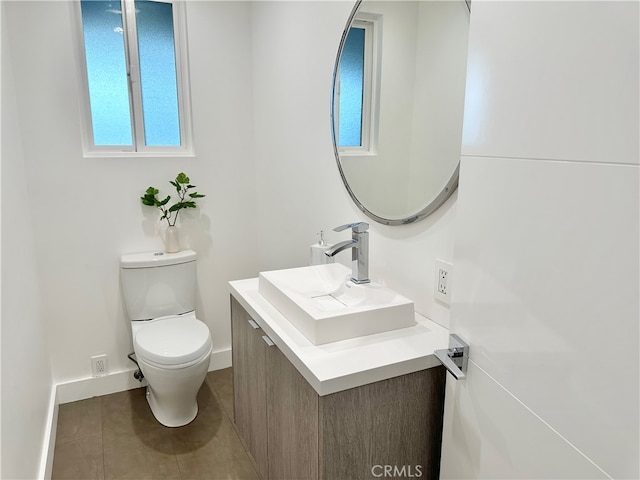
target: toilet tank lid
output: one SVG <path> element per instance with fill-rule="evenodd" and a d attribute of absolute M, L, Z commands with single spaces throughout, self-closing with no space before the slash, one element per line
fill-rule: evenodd
<path fill-rule="evenodd" d="M 192 250 L 184 250 L 176 253 L 154 252 L 148 252 L 122 255 L 120 261 L 121 268 L 125 269 L 142 268 L 151 268 L 186 263 L 191 262 L 196 260 L 196 253 Z"/>

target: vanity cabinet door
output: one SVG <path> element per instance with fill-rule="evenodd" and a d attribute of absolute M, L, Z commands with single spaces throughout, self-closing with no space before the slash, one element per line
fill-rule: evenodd
<path fill-rule="evenodd" d="M 390 476 L 389 471 L 396 478 L 412 477 L 428 479 L 439 479 L 439 464 L 444 401 L 445 367 L 436 367 L 357 387 L 321 397 L 319 414 L 321 450 L 319 472 L 322 479 L 371 479 L 377 477 Z"/>
<path fill-rule="evenodd" d="M 267 402 L 269 465 L 269 478 L 281 480 L 305 480 L 318 478 L 318 413 L 319 397 L 315 391 L 275 345 L 267 349 L 267 366 L 269 373 L 267 385 Z"/>
<path fill-rule="evenodd" d="M 268 479 L 266 384 L 267 386 L 266 354 L 267 346 L 262 338 L 264 334 L 263 330 L 257 327 L 249 315 L 235 299 L 231 296 L 232 346 L 234 389 L 234 417 L 237 430 L 247 449 L 253 457 L 260 475 L 264 479 Z"/>

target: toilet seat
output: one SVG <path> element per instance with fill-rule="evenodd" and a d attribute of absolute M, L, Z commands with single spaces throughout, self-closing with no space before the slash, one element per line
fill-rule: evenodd
<path fill-rule="evenodd" d="M 210 333 L 208 327 L 201 321 L 194 317 L 172 316 L 153 321 L 141 328 L 134 338 L 136 356 L 146 361 L 157 365 L 169 367 L 186 366 L 195 362 L 208 355 L 212 348 Z"/>

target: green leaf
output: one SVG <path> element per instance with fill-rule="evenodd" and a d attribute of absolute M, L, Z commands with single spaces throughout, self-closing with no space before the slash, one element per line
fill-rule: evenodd
<path fill-rule="evenodd" d="M 187 185 L 187 189 L 195 188 L 197 186 L 193 185 L 189 185 L 191 184 Z"/>
<path fill-rule="evenodd" d="M 163 206 L 167 204 L 171 197 L 169 196 L 168 196 L 163 200 L 158 202 L 157 205 L 158 206 Z"/>
<path fill-rule="evenodd" d="M 182 184 L 188 184 L 190 180 L 189 181 L 189 177 L 184 173 L 182 172 L 178 174 L 178 175 L 176 178 L 176 182 Z"/>
<path fill-rule="evenodd" d="M 185 201 L 187 202 L 182 202 L 183 208 L 196 208 L 196 203 L 191 201 Z"/>
<path fill-rule="evenodd" d="M 171 206 L 168 211 L 171 212 L 177 211 L 183 208 L 184 208 L 182 201 Z"/>
<path fill-rule="evenodd" d="M 198 192 L 193 192 L 195 193 L 191 193 L 188 195 L 192 198 L 202 198 L 206 196 L 207 195 L 196 193 Z"/>
<path fill-rule="evenodd" d="M 148 188 L 145 193 L 148 195 L 154 196 L 159 193 L 159 190 L 153 187 L 148 187 Z"/>
<path fill-rule="evenodd" d="M 175 188 L 178 193 L 178 195 L 181 191 L 181 187 L 177 182 L 171 181 L 170 182 Z"/>
<path fill-rule="evenodd" d="M 151 198 L 150 198 L 146 196 L 144 197 L 140 197 L 143 204 L 147 206 L 155 206 L 155 202 L 152 196 Z"/>

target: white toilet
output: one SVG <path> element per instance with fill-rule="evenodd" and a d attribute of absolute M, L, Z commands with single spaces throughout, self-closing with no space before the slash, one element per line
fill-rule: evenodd
<path fill-rule="evenodd" d="M 126 307 L 131 322 L 134 349 L 141 371 L 148 382 L 147 399 L 155 418 L 166 427 L 178 427 L 188 424 L 196 417 L 198 410 L 196 397 L 208 370 L 212 347 L 211 337 L 208 327 L 195 317 L 196 265 L 196 254 L 192 249 L 172 254 L 159 252 L 122 255 L 121 260 L 121 275 Z"/>

